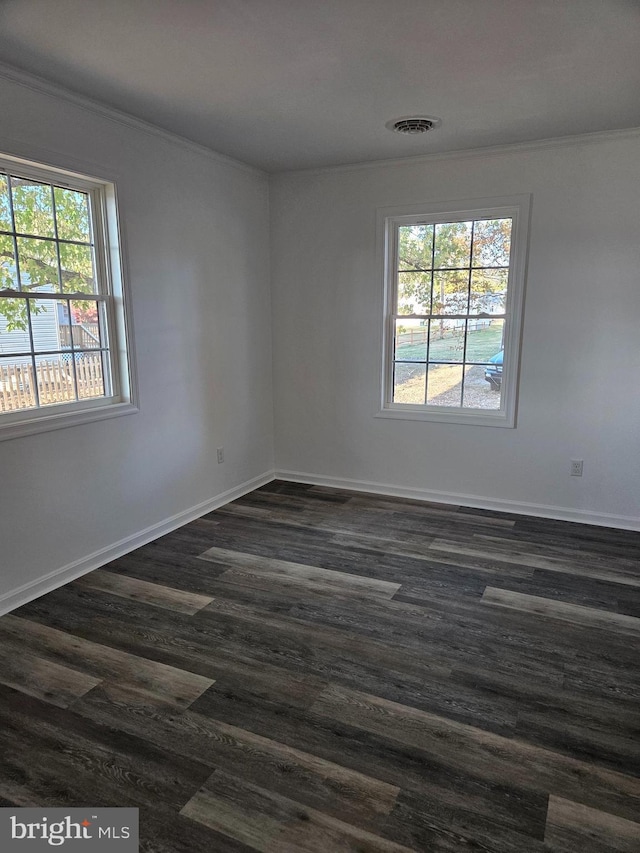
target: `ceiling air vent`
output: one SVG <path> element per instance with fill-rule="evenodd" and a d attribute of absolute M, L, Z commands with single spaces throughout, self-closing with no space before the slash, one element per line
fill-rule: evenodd
<path fill-rule="evenodd" d="M 439 126 L 441 122 L 439 118 L 424 116 L 406 116 L 387 122 L 385 126 L 389 129 L 398 133 L 411 135 L 422 134 Z"/>

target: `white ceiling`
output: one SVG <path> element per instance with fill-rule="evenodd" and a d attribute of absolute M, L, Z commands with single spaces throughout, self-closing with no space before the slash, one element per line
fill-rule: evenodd
<path fill-rule="evenodd" d="M 595 131 L 640 126 L 640 0 L 0 0 L 0 59 L 221 152 L 270 171 L 350 163 L 517 142 Z M 414 113 L 440 116 L 442 128 L 417 137 L 402 137 L 385 129 L 387 120 Z"/>

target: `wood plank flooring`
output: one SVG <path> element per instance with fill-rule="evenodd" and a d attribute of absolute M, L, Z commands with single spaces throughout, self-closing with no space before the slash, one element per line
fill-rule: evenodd
<path fill-rule="evenodd" d="M 0 804 L 24 806 L 138 806 L 142 849 L 148 853 L 343 853 L 456 853 L 640 853 L 640 534 L 635 533 L 276 481 L 0 619 Z"/>

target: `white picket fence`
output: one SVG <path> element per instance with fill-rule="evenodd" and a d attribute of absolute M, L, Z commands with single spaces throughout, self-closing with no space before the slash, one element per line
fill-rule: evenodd
<path fill-rule="evenodd" d="M 74 363 L 63 358 L 49 359 L 37 359 L 35 372 L 32 363 L 0 364 L 0 413 L 36 407 L 36 386 L 41 406 L 76 400 L 74 376 Z M 78 400 L 104 396 L 104 387 L 102 357 L 100 353 L 83 353 L 81 358 L 75 359 L 75 375 L 77 382 Z"/>

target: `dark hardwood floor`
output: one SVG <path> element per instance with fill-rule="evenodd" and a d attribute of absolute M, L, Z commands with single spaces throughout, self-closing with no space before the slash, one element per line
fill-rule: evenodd
<path fill-rule="evenodd" d="M 276 481 L 0 619 L 0 799 L 5 806 L 139 806 L 142 850 L 160 853 L 352 851 L 366 852 L 605 853 L 640 850 L 640 534 Z"/>

